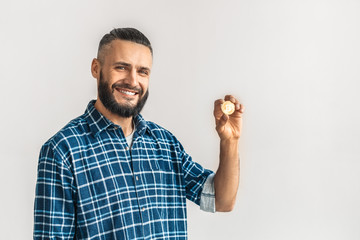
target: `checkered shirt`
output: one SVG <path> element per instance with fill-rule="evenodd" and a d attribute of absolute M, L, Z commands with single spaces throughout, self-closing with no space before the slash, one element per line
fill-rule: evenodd
<path fill-rule="evenodd" d="M 44 144 L 40 152 L 36 190 L 34 216 L 34 239 L 172 239 L 187 239 L 187 225 L 186 198 L 199 205 L 204 184 L 208 176 L 214 173 L 192 161 L 191 157 L 186 153 L 178 140 L 169 131 L 151 122 L 145 121 L 140 114 L 134 118 L 136 129 L 134 133 L 132 147 L 129 148 L 121 128 L 107 119 L 94 108 L 94 99 L 89 104 L 84 114 L 73 120 Z"/>

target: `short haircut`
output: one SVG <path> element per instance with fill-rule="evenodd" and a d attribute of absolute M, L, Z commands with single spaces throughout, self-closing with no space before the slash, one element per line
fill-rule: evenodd
<path fill-rule="evenodd" d="M 111 32 L 104 35 L 99 44 L 98 51 L 98 58 L 100 58 L 101 53 L 105 46 L 109 45 L 113 40 L 124 40 L 133 42 L 144 45 L 145 46 L 149 48 L 152 55 L 153 55 L 153 51 L 150 42 L 146 36 L 138 30 L 134 28 L 116 28 L 111 31 Z M 102 59 L 98 59 L 101 61 L 102 63 Z"/>

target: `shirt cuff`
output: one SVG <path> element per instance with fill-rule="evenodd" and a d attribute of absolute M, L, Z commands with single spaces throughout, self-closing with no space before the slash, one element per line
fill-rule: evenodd
<path fill-rule="evenodd" d="M 212 212 L 212 213 L 216 212 L 215 203 L 215 197 L 214 178 L 215 174 L 213 173 L 208 176 L 206 181 L 205 181 L 201 195 L 200 202 L 200 209 L 207 212 Z"/>

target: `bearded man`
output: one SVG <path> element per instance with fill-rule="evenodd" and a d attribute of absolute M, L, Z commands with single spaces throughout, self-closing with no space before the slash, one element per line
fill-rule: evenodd
<path fill-rule="evenodd" d="M 148 85 L 151 71 L 153 50 L 149 41 L 140 31 L 132 28 L 118 28 L 105 35 L 100 41 L 97 58 L 93 59 L 91 67 L 92 76 L 97 79 L 98 91 L 97 100 L 90 101 L 84 114 L 70 122 L 43 145 L 39 157 L 34 216 L 34 239 L 187 239 L 187 227 L 186 198 L 199 205 L 202 210 L 210 212 L 221 211 L 231 211 L 234 205 L 239 181 L 238 143 L 241 131 L 243 107 L 233 96 L 229 95 L 215 101 L 214 110 L 216 129 L 220 138 L 220 158 L 219 167 L 216 173 L 204 168 L 192 160 L 175 136 L 167 130 L 152 122 L 144 120 L 140 113 L 149 95 Z M 236 111 L 230 115 L 224 114 L 220 109 L 224 100 L 234 102 Z"/>

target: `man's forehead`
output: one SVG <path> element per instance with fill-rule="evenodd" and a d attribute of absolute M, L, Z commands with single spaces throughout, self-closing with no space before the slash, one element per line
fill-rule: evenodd
<path fill-rule="evenodd" d="M 152 55 L 150 50 L 147 46 L 133 42 L 124 40 L 114 40 L 106 46 L 104 46 L 104 57 L 110 60 L 115 61 L 124 61 L 135 62 L 144 64 L 148 65 L 149 68 L 152 64 Z"/>

